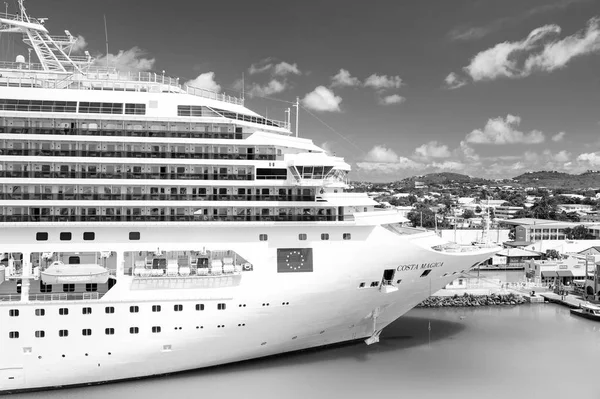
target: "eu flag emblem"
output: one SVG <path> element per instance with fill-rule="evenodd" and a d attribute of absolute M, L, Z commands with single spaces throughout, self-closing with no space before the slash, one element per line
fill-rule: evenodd
<path fill-rule="evenodd" d="M 307 272 L 313 272 L 313 259 L 312 248 L 277 248 L 277 272 L 280 273 Z"/>

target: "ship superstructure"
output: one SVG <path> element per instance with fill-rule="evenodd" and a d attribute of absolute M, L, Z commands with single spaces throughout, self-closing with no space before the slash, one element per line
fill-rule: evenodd
<path fill-rule="evenodd" d="M 102 382 L 163 374 L 356 339 L 377 342 L 381 330 L 436 290 L 491 255 L 496 249 L 452 246 L 431 232 L 402 226 L 405 219 L 395 211 L 379 211 L 366 195 L 345 192 L 350 165 L 307 140 L 293 136 L 289 122 L 266 118 L 245 107 L 243 99 L 184 85 L 179 80 L 150 72 L 124 72 L 96 65 L 92 57 L 72 54 L 76 39 L 67 31 L 65 36 L 50 36 L 42 20 L 29 17 L 21 1 L 18 15 L 0 14 L 0 31 L 20 34 L 39 59 L 35 64 L 21 56 L 0 66 L 0 392 Z"/>

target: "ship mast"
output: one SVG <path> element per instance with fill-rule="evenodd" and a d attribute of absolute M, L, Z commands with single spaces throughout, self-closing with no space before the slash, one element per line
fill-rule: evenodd
<path fill-rule="evenodd" d="M 41 18 L 37 19 L 29 17 L 24 6 L 24 0 L 18 0 L 19 12 L 17 15 L 10 15 L 6 14 L 0 17 L 0 32 L 15 33 L 21 33 L 23 36 L 23 42 L 32 48 L 35 52 L 41 65 L 39 69 L 50 72 L 67 73 L 78 72 L 83 74 L 83 70 L 90 66 L 93 60 L 87 52 L 85 56 L 72 56 L 71 54 L 78 39 L 71 35 L 69 31 L 65 31 L 65 36 L 50 36 L 49 32 L 43 25 L 47 18 Z"/>

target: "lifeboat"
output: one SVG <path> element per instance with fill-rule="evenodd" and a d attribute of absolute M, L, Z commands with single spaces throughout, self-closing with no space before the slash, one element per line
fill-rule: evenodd
<path fill-rule="evenodd" d="M 45 270 L 41 272 L 41 278 L 44 284 L 64 284 L 87 283 L 94 283 L 101 284 L 106 283 L 109 277 L 109 273 L 107 269 L 97 264 L 65 264 L 59 261 L 55 261 Z"/>

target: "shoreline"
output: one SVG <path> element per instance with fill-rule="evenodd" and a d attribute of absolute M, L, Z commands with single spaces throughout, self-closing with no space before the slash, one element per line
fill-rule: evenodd
<path fill-rule="evenodd" d="M 416 306 L 418 308 L 460 307 L 498 306 L 513 306 L 528 303 L 528 301 L 521 295 L 513 293 L 503 294 L 475 295 L 473 294 L 465 293 L 461 295 L 456 294 L 452 296 L 431 296 Z"/>

